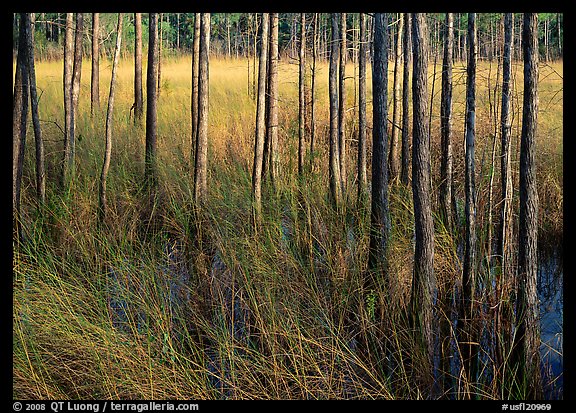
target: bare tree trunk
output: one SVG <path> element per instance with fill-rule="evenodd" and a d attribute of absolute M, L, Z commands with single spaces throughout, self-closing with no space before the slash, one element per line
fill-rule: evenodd
<path fill-rule="evenodd" d="M 316 75 L 316 65 L 318 49 L 318 20 L 319 18 L 318 13 L 314 13 L 313 24 L 312 54 L 311 88 L 311 116 L 310 125 L 310 171 L 314 172 L 315 156 L 315 133 L 316 129 L 315 114 L 315 93 L 316 87 L 315 83 Z"/>
<path fill-rule="evenodd" d="M 434 231 L 430 198 L 431 176 L 429 134 L 426 120 L 427 112 L 427 80 L 428 52 L 426 20 L 424 14 L 414 12 L 412 22 L 413 60 L 413 114 L 412 185 L 414 209 L 415 231 L 415 242 L 414 265 L 410 306 L 411 310 L 411 325 L 419 334 L 418 340 L 423 348 L 424 356 L 428 363 L 422 370 L 422 381 L 427 384 L 432 383 L 433 349 L 434 328 L 433 323 L 433 296 L 435 288 L 435 277 L 433 264 L 434 256 Z"/>
<path fill-rule="evenodd" d="M 14 85 L 13 104 L 13 223 L 15 224 L 13 228 L 19 239 L 21 238 L 20 212 L 21 198 L 21 188 L 26 138 L 28 107 L 29 85 L 29 79 L 27 62 L 25 13 L 20 13 L 20 17 L 18 43 L 18 52 Z"/>
<path fill-rule="evenodd" d="M 387 274 L 387 263 L 386 259 L 391 227 L 389 212 L 388 187 L 388 167 L 387 163 L 388 147 L 388 134 L 387 130 L 388 112 L 388 95 L 387 91 L 388 83 L 388 73 L 387 69 L 388 61 L 388 31 L 387 27 L 388 13 L 376 13 L 374 25 L 374 61 L 372 67 L 373 127 L 372 186 L 371 221 L 370 242 L 368 268 L 378 274 Z M 364 285 L 368 290 L 373 287 L 373 282 Z M 386 286 L 392 288 L 393 282 L 387 280 Z"/>
<path fill-rule="evenodd" d="M 158 96 L 160 96 L 161 88 L 161 78 L 162 60 L 163 38 L 163 30 L 162 26 L 163 18 L 163 13 L 159 13 L 159 41 L 158 46 L 159 44 L 158 59 L 158 67 L 157 88 L 157 92 Z"/>
<path fill-rule="evenodd" d="M 64 129 L 65 133 L 64 142 L 64 158 L 62 163 L 61 184 L 65 189 L 69 184 L 74 161 L 74 147 L 72 131 L 72 124 L 73 120 L 72 113 L 72 79 L 74 51 L 73 38 L 74 25 L 73 18 L 73 13 L 66 13 L 66 27 L 64 45 L 63 85 L 64 107 L 65 117 L 64 122 L 65 126 Z"/>
<path fill-rule="evenodd" d="M 209 83 L 209 59 L 210 37 L 210 29 L 211 17 L 210 13 L 202 13 L 201 18 L 201 28 L 199 64 L 198 97 L 198 122 L 194 185 L 194 196 L 197 207 L 202 207 L 206 204 L 208 192 L 207 183 L 208 161 L 207 155 L 208 147 Z"/>
<path fill-rule="evenodd" d="M 410 89 L 409 84 L 410 78 L 409 73 L 410 69 L 411 55 L 411 13 L 405 13 L 404 16 L 403 54 L 404 54 L 403 75 L 402 106 L 403 113 L 402 118 L 402 151 L 401 174 L 401 181 L 406 187 L 409 183 L 410 170 L 410 135 L 409 130 L 410 126 L 409 119 L 409 103 Z"/>
<path fill-rule="evenodd" d="M 83 53 L 83 21 L 84 13 L 76 13 L 76 25 L 74 45 L 74 61 L 72 77 L 72 127 L 75 131 L 76 116 L 79 112 L 78 110 L 80 86 L 81 82 L 81 72 Z M 74 146 L 75 148 L 75 132 L 72 133 Z"/>
<path fill-rule="evenodd" d="M 452 171 L 453 167 L 452 146 L 452 82 L 453 48 L 454 33 L 453 22 L 453 13 L 446 13 L 445 26 L 444 49 L 442 75 L 441 116 L 441 142 L 442 152 L 440 176 L 441 174 L 440 191 L 440 204 L 441 214 L 447 229 L 451 232 L 454 224 L 455 203 L 454 196 L 452 192 Z"/>
<path fill-rule="evenodd" d="M 278 43 L 279 17 L 278 13 L 271 13 L 269 17 L 269 46 L 268 69 L 269 75 L 267 87 L 269 93 L 267 97 L 268 105 L 267 103 L 268 111 L 267 128 L 270 147 L 270 174 L 272 183 L 274 188 L 278 188 L 279 170 L 279 153 L 278 130 Z"/>
<path fill-rule="evenodd" d="M 347 55 L 347 41 L 346 36 L 347 32 L 346 19 L 346 13 L 340 13 L 340 24 L 341 28 L 340 37 L 340 52 L 339 75 L 339 102 L 338 125 L 339 152 L 340 172 L 340 180 L 342 187 L 342 194 L 345 194 L 347 185 L 346 158 L 346 90 L 345 86 Z"/>
<path fill-rule="evenodd" d="M 528 399 L 542 399 L 542 381 L 540 369 L 540 356 L 539 352 L 540 342 L 539 313 L 537 289 L 538 255 L 537 246 L 538 224 L 538 199 L 535 155 L 536 151 L 536 139 L 538 104 L 538 15 L 534 13 L 524 13 L 523 36 L 524 71 L 524 92 L 520 157 L 520 212 L 519 216 L 518 261 L 517 326 L 512 355 L 513 366 L 518 368 L 518 381 L 521 386 L 527 385 L 526 394 Z"/>
<path fill-rule="evenodd" d="M 194 18 L 194 35 L 193 42 L 192 65 L 192 81 L 191 112 L 192 125 L 191 130 L 192 130 L 191 147 L 191 165 L 195 160 L 195 154 L 197 142 L 198 118 L 198 91 L 200 44 L 201 13 L 195 13 Z"/>
<path fill-rule="evenodd" d="M 339 122 L 338 120 L 339 110 L 337 75 L 338 56 L 339 50 L 338 17 L 338 13 L 331 13 L 331 20 L 332 29 L 331 42 L 329 72 L 329 89 L 330 111 L 330 135 L 329 168 L 330 192 L 333 204 L 337 208 L 341 207 L 342 197 L 342 191 L 340 167 L 339 139 Z"/>
<path fill-rule="evenodd" d="M 359 67 L 358 94 L 359 98 L 358 119 L 359 130 L 358 135 L 358 204 L 363 206 L 368 199 L 366 159 L 366 60 L 367 56 L 366 13 L 360 13 L 359 57 Z"/>
<path fill-rule="evenodd" d="M 305 79 L 305 47 L 306 43 L 305 34 L 305 13 L 300 13 L 300 38 L 299 61 L 299 130 L 298 137 L 299 135 L 298 156 L 298 173 L 301 177 L 304 172 L 305 136 L 305 95 L 304 91 Z"/>
<path fill-rule="evenodd" d="M 465 238 L 462 290 L 462 306 L 461 311 L 463 342 L 462 352 L 463 364 L 468 377 L 468 383 L 476 382 L 476 358 L 477 348 L 474 344 L 473 320 L 474 310 L 474 295 L 476 283 L 476 197 L 475 174 L 475 88 L 477 54 L 476 31 L 476 13 L 468 13 L 468 34 L 467 38 L 468 48 L 468 59 L 466 93 L 466 119 L 465 152 Z"/>
<path fill-rule="evenodd" d="M 138 124 L 142 121 L 144 107 L 143 98 L 142 60 L 142 13 L 134 13 L 135 37 L 135 65 L 134 88 L 134 94 L 135 98 L 134 107 L 134 122 Z"/>
<path fill-rule="evenodd" d="M 99 89 L 99 32 L 100 28 L 99 21 L 99 13 L 92 13 L 92 60 L 91 93 L 91 116 L 95 115 L 94 114 L 94 110 L 100 108 Z"/>
<path fill-rule="evenodd" d="M 393 118 L 392 133 L 390 143 L 389 163 L 390 171 L 390 182 L 395 182 L 398 178 L 399 167 L 398 158 L 398 144 L 400 127 L 400 92 L 400 67 L 402 51 L 402 38 L 401 38 L 403 27 L 403 13 L 399 13 L 398 26 L 397 24 L 396 36 L 394 69 L 393 92 Z"/>
<path fill-rule="evenodd" d="M 262 206 L 261 184 L 262 180 L 262 170 L 264 143 L 266 129 L 265 124 L 265 107 L 266 99 L 265 95 L 266 85 L 266 71 L 268 51 L 268 45 L 269 13 L 262 13 L 261 37 L 261 44 L 259 62 L 258 85 L 256 121 L 253 171 L 252 178 L 253 216 L 254 224 L 260 223 Z"/>
<path fill-rule="evenodd" d="M 99 223 L 103 224 L 105 220 L 107 211 L 107 203 L 106 182 L 110 164 L 112 145 L 112 134 L 113 118 L 114 100 L 116 81 L 117 69 L 120 55 L 123 21 L 123 13 L 118 13 L 117 33 L 116 44 L 112 70 L 110 88 L 107 111 L 106 124 L 106 128 L 105 151 L 103 163 L 100 180 L 99 197 Z"/>
<path fill-rule="evenodd" d="M 23 13 L 26 39 L 27 54 L 26 52 L 28 70 L 31 107 L 31 111 L 35 138 L 36 154 L 36 184 L 37 200 L 40 205 L 44 204 L 45 200 L 45 172 L 44 149 L 44 144 L 42 136 L 38 108 L 38 98 L 37 94 L 35 70 L 34 53 L 34 43 L 32 29 L 32 18 L 31 13 Z"/>
<path fill-rule="evenodd" d="M 157 149 L 157 110 L 158 92 L 157 88 L 158 72 L 158 59 L 159 53 L 158 46 L 158 13 L 149 13 L 149 38 L 148 51 L 147 80 L 146 84 L 147 92 L 146 129 L 145 173 L 144 175 L 147 188 L 154 191 L 157 186 L 157 161 L 156 157 Z"/>

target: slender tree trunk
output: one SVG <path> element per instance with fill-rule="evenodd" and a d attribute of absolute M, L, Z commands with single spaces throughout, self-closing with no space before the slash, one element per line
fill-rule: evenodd
<path fill-rule="evenodd" d="M 113 63 L 107 111 L 106 124 L 106 128 L 105 151 L 103 163 L 100 180 L 99 197 L 99 222 L 101 225 L 105 221 L 107 210 L 106 182 L 110 164 L 112 145 L 112 136 L 113 118 L 114 100 L 116 81 L 117 69 L 120 55 L 123 21 L 123 13 L 118 13 L 117 33 L 116 44 Z"/>
<path fill-rule="evenodd" d="M 38 98 L 36 84 L 34 53 L 34 43 L 32 29 L 32 18 L 31 13 L 24 13 L 22 17 L 26 28 L 26 40 L 27 54 L 26 52 L 28 70 L 31 111 L 35 138 L 36 154 L 36 184 L 37 200 L 40 205 L 44 204 L 45 200 L 45 172 L 44 149 L 44 144 L 42 136 L 38 108 Z"/>
<path fill-rule="evenodd" d="M 338 14 L 332 12 L 331 17 L 332 30 L 330 54 L 329 73 L 329 89 L 330 111 L 330 134 L 329 167 L 330 192 L 333 204 L 337 208 L 341 207 L 342 197 L 342 191 L 340 167 L 339 139 L 339 123 L 338 118 L 339 112 L 338 89 L 337 70 L 339 49 Z"/>
<path fill-rule="evenodd" d="M 99 92 L 99 29 L 99 13 L 92 13 L 92 61 L 91 94 L 91 116 L 93 116 L 95 109 L 99 109 L 100 105 Z"/>
<path fill-rule="evenodd" d="M 201 18 L 200 56 L 199 65 L 198 98 L 198 122 L 194 187 L 194 196 L 197 207 L 204 207 L 206 203 L 208 192 L 207 183 L 208 161 L 207 153 L 208 149 L 209 83 L 209 58 L 210 36 L 210 27 L 211 17 L 210 13 L 202 13 Z"/>
<path fill-rule="evenodd" d="M 476 197 L 475 174 L 475 96 L 476 62 L 477 58 L 476 27 L 476 13 L 468 13 L 468 34 L 467 38 L 468 48 L 468 57 L 466 91 L 466 123 L 465 146 L 465 241 L 462 288 L 462 306 L 461 311 L 463 338 L 462 358 L 465 370 L 468 376 L 468 383 L 476 382 L 476 357 L 477 349 L 474 343 L 473 321 L 476 279 Z"/>
<path fill-rule="evenodd" d="M 298 156 L 298 173 L 301 177 L 304 172 L 305 136 L 305 95 L 304 91 L 305 79 L 305 47 L 306 43 L 305 36 L 305 13 L 300 13 L 300 38 L 299 61 L 299 130 L 298 137 L 299 135 Z"/>
<path fill-rule="evenodd" d="M 372 67 L 373 125 L 372 186 L 371 223 L 369 257 L 368 266 L 370 270 L 380 274 L 387 274 L 387 266 L 386 259 L 391 227 L 389 212 L 388 187 L 388 167 L 387 163 L 388 145 L 388 134 L 387 130 L 388 112 L 387 102 L 388 73 L 387 69 L 388 61 L 388 31 L 387 27 L 388 13 L 376 13 L 374 25 L 374 61 Z M 392 288 L 394 283 L 387 280 L 387 287 Z M 365 287 L 373 289 L 373 283 L 371 282 Z"/>
<path fill-rule="evenodd" d="M 538 255 L 537 246 L 538 224 L 538 200 L 535 157 L 538 103 L 538 15 L 534 13 L 524 13 L 523 36 L 524 76 L 524 91 L 520 156 L 520 202 L 518 252 L 517 326 L 512 357 L 514 367 L 518 368 L 518 378 L 520 385 L 527 384 L 526 394 L 528 399 L 540 399 L 542 395 L 542 381 L 540 369 L 540 356 L 539 352 L 540 342 L 539 313 L 537 289 Z"/>
<path fill-rule="evenodd" d="M 83 53 L 83 27 L 84 13 L 76 13 L 76 25 L 74 45 L 74 61 L 72 77 L 72 128 L 75 130 L 76 116 L 79 112 L 78 110 L 80 86 L 81 84 L 81 73 Z M 71 133 L 74 138 L 72 141 L 75 145 L 75 132 Z"/>
<path fill-rule="evenodd" d="M 27 62 L 26 32 L 25 13 L 20 13 L 18 44 L 18 52 L 14 85 L 13 106 L 13 224 L 14 222 L 13 230 L 18 234 L 18 238 L 21 238 L 20 212 L 22 179 L 26 137 L 28 109 L 29 81 Z"/>
<path fill-rule="evenodd" d="M 409 73 L 410 69 L 411 43 L 411 13 L 404 13 L 403 56 L 404 54 L 403 75 L 402 106 L 403 113 L 402 116 L 402 151 L 401 174 L 401 181 L 406 187 L 409 183 L 410 170 L 410 135 L 409 130 L 410 126 L 409 119 L 409 103 L 410 89 L 409 84 L 410 78 Z"/>
<path fill-rule="evenodd" d="M 143 98 L 142 60 L 142 13 L 134 13 L 135 29 L 135 65 L 134 88 L 134 94 L 135 98 L 134 107 L 134 122 L 138 124 L 142 121 L 144 107 Z"/>
<path fill-rule="evenodd" d="M 452 170 L 453 166 L 452 147 L 452 82 L 453 48 L 454 33 L 453 26 L 453 13 L 446 13 L 445 26 L 444 48 L 442 76 L 441 117 L 441 142 L 442 152 L 441 163 L 440 202 L 441 214 L 447 229 L 451 232 L 454 224 L 453 220 L 455 211 L 454 198 L 452 191 Z"/>
<path fill-rule="evenodd" d="M 413 81 L 412 85 L 413 99 L 413 115 L 412 182 L 415 228 L 415 242 L 414 267 L 410 307 L 412 327 L 419 333 L 418 341 L 422 344 L 423 353 L 429 364 L 422 369 L 424 383 L 431 384 L 432 378 L 434 329 L 433 324 L 433 296 L 435 288 L 435 277 L 433 265 L 434 255 L 434 231 L 430 195 L 431 179 L 430 150 L 429 142 L 430 138 L 426 120 L 427 112 L 427 79 L 428 53 L 426 20 L 423 13 L 414 13 L 412 21 L 413 58 Z"/>
<path fill-rule="evenodd" d="M 359 128 L 358 137 L 358 205 L 364 205 L 368 198 L 366 160 L 366 60 L 367 56 L 366 13 L 360 13 L 359 57 L 359 65 L 358 96 L 359 96 L 358 121 Z"/>
<path fill-rule="evenodd" d="M 402 51 L 402 38 L 401 38 L 403 27 L 403 13 L 399 13 L 398 26 L 397 24 L 396 36 L 394 69 L 393 92 L 393 118 L 392 133 L 390 141 L 389 166 L 390 168 L 390 182 L 395 182 L 398 178 L 399 167 L 398 150 L 398 144 L 400 127 L 400 104 L 401 100 L 400 79 L 400 67 Z"/>
<path fill-rule="evenodd" d="M 158 96 L 160 96 L 161 88 L 161 80 L 162 60 L 163 38 L 163 30 L 162 26 L 163 18 L 163 13 L 159 13 L 159 24 L 158 28 L 159 32 L 159 40 L 158 45 L 159 49 L 158 54 L 158 63 L 157 86 L 157 92 Z"/>
<path fill-rule="evenodd" d="M 318 20 L 319 18 L 318 13 L 314 13 L 313 24 L 312 54 L 311 88 L 311 104 L 310 137 L 310 171 L 314 172 L 315 156 L 315 133 L 316 129 L 315 112 L 315 93 L 316 87 L 315 83 L 316 75 L 316 65 L 318 49 Z"/>
<path fill-rule="evenodd" d="M 192 65 L 192 79 L 191 114 L 192 124 L 191 131 L 192 129 L 191 146 L 191 165 L 195 160 L 195 154 L 197 142 L 198 118 L 198 91 L 200 44 L 201 13 L 195 13 L 194 18 L 194 35 L 193 42 Z"/>
<path fill-rule="evenodd" d="M 338 139 L 339 151 L 340 173 L 340 180 L 342 188 L 342 194 L 345 194 L 347 185 L 346 158 L 346 89 L 345 85 L 347 56 L 347 41 L 346 36 L 347 32 L 346 19 L 346 13 L 340 13 L 340 24 L 341 28 L 340 37 L 340 52 L 339 75 L 339 101 L 338 124 Z"/>
<path fill-rule="evenodd" d="M 74 160 L 74 146 L 72 130 L 72 124 L 73 120 L 72 113 L 72 79 L 74 52 L 73 36 L 74 28 L 73 13 L 66 13 L 66 25 L 64 45 L 63 85 L 64 107 L 65 117 L 64 122 L 65 126 L 64 151 L 64 158 L 62 163 L 61 184 L 63 188 L 68 187 L 73 166 Z"/>
<path fill-rule="evenodd" d="M 272 183 L 275 189 L 278 187 L 279 172 L 279 153 L 278 130 L 278 42 L 279 28 L 278 13 L 271 13 L 269 17 L 269 46 L 268 69 L 269 75 L 267 84 L 269 93 L 267 97 L 267 105 L 268 109 L 267 118 L 267 128 L 270 147 L 270 174 Z"/>
<path fill-rule="evenodd" d="M 149 13 L 149 38 L 148 51 L 147 80 L 146 84 L 147 92 L 146 129 L 145 173 L 145 181 L 148 188 L 154 191 L 157 185 L 157 161 L 156 157 L 157 149 L 157 110 L 158 92 L 157 88 L 159 47 L 158 42 L 158 13 Z"/>
<path fill-rule="evenodd" d="M 262 206 L 261 183 L 265 133 L 266 132 L 265 123 L 265 106 L 266 100 L 265 96 L 266 84 L 266 71 L 268 48 L 269 13 L 262 13 L 261 35 L 260 33 L 261 43 L 259 62 L 258 85 L 257 105 L 255 138 L 254 157 L 252 180 L 253 214 L 254 225 L 260 222 Z"/>

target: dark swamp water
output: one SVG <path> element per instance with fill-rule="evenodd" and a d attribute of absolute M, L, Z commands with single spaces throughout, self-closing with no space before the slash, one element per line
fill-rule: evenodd
<path fill-rule="evenodd" d="M 541 342 L 540 351 L 542 362 L 541 367 L 544 386 L 544 398 L 550 400 L 563 399 L 563 267 L 562 252 L 557 250 L 552 253 L 541 254 L 539 258 L 538 281 L 538 292 L 540 303 L 540 316 Z M 190 277 L 182 253 L 182 244 L 171 242 L 165 245 L 166 260 L 158 267 L 161 274 L 159 287 L 163 292 L 163 298 L 174 319 L 173 337 L 177 340 L 182 337 L 182 329 L 186 327 L 178 320 L 189 299 L 189 287 Z M 214 321 L 216 328 L 226 328 L 235 339 L 244 342 L 250 339 L 246 324 L 249 310 L 232 297 L 238 286 L 231 281 L 230 271 L 221 258 L 218 250 L 211 259 L 210 275 L 211 288 L 216 289 L 220 299 L 231 314 L 219 315 L 220 319 Z M 146 314 L 136 308 L 130 308 L 128 297 L 145 293 L 130 286 L 134 284 L 123 275 L 132 271 L 123 272 L 121 268 L 114 269 L 110 268 L 108 274 L 108 295 L 113 327 L 128 334 L 129 312 L 137 323 L 139 333 L 145 333 Z M 211 373 L 209 379 L 217 398 L 225 398 L 234 397 L 232 390 L 225 385 L 231 375 L 229 362 L 214 350 L 206 349 L 207 361 L 206 369 Z M 455 378 L 460 367 L 458 357 L 453 357 L 450 368 Z M 482 378 L 483 382 L 490 382 L 490 376 Z M 288 248 L 287 242 L 281 247 Z M 286 231 L 286 236 L 291 235 Z"/>

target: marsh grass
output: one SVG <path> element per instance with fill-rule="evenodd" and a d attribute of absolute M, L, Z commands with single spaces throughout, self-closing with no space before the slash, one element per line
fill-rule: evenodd
<path fill-rule="evenodd" d="M 209 195 L 205 210 L 197 216 L 191 200 L 193 183 L 190 129 L 190 57 L 175 57 L 163 61 L 163 81 L 159 105 L 159 138 L 160 192 L 154 216 L 161 224 L 155 228 L 145 225 L 147 199 L 142 187 L 145 129 L 130 118 L 133 62 L 128 58 L 120 62 L 110 171 L 108 180 L 109 216 L 103 229 L 96 224 L 98 182 L 104 148 L 104 112 L 110 75 L 109 61 L 101 61 L 101 110 L 89 118 L 89 64 L 83 63 L 75 179 L 64 193 L 56 185 L 62 151 L 63 127 L 61 62 L 38 62 L 37 70 L 42 126 L 46 140 L 48 183 L 46 204 L 38 209 L 34 203 L 33 146 L 27 147 L 23 189 L 23 243 L 13 241 L 13 397 L 20 399 L 221 399 L 290 399 L 462 397 L 467 391 L 479 398 L 502 398 L 510 395 L 481 376 L 477 381 L 463 376 L 456 359 L 459 351 L 453 327 L 445 331 L 446 354 L 450 353 L 449 372 L 436 365 L 437 375 L 448 375 L 451 386 L 431 391 L 414 379 L 425 364 L 406 317 L 411 288 L 413 249 L 412 193 L 408 187 L 392 186 L 390 196 L 392 231 L 388 280 L 379 278 L 368 298 L 361 293 L 368 255 L 369 207 L 355 203 L 355 136 L 350 137 L 348 200 L 342 213 L 335 213 L 327 196 L 327 66 L 321 63 L 318 78 L 316 172 L 300 178 L 296 175 L 297 119 L 297 65 L 280 61 L 280 110 L 281 174 L 277 189 L 265 183 L 262 227 L 256 233 L 251 223 L 251 173 L 255 103 L 248 95 L 245 60 L 210 60 Z M 538 139 L 538 170 L 542 240 L 562 238 L 562 103 L 557 74 L 545 67 L 541 72 L 541 111 Z M 439 297 L 449 297 L 438 303 L 437 319 L 453 320 L 451 304 L 460 284 L 459 232 L 450 234 L 435 215 L 435 270 Z M 455 81 L 454 149 L 456 194 L 462 199 L 462 150 L 464 76 Z M 477 152 L 481 157 L 491 143 L 483 86 L 479 85 Z M 479 219 L 484 223 L 488 162 L 478 162 Z M 434 189 L 438 186 L 439 144 L 438 110 L 433 109 L 432 134 Z M 193 216 L 201 217 L 202 245 L 200 251 Z M 515 172 L 518 152 L 516 126 L 513 147 Z M 359 343 L 368 336 L 368 351 L 359 351 Z M 521 71 L 516 63 L 517 86 Z"/>

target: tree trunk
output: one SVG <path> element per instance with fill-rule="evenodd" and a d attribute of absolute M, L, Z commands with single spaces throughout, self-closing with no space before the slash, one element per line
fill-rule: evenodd
<path fill-rule="evenodd" d="M 192 124 L 191 131 L 192 129 L 191 148 L 191 165 L 195 160 L 195 154 L 197 142 L 198 118 L 198 89 L 199 69 L 200 41 L 201 13 L 195 13 L 194 18 L 194 35 L 193 42 L 192 65 L 192 79 L 191 114 Z"/>
<path fill-rule="evenodd" d="M 524 80 L 524 91 L 520 159 L 520 201 L 518 253 L 517 327 L 512 357 L 514 367 L 518 368 L 518 381 L 520 385 L 527 384 L 526 394 L 528 399 L 540 399 L 542 395 L 542 380 L 540 370 L 540 356 L 539 352 L 540 338 L 538 297 L 537 292 L 538 259 L 537 246 L 538 224 L 538 201 L 536 167 L 536 139 L 538 104 L 538 15 L 534 13 L 525 13 L 523 28 Z"/>
<path fill-rule="evenodd" d="M 468 383 L 476 382 L 476 359 L 477 347 L 471 343 L 475 342 L 473 329 L 474 297 L 476 282 L 476 197 L 475 174 L 475 86 L 477 53 L 476 32 L 476 13 L 468 13 L 468 34 L 467 38 L 468 50 L 468 57 L 466 91 L 466 121 L 465 144 L 465 239 L 462 290 L 462 305 L 461 312 L 463 340 L 462 356 L 464 367 L 468 377 Z"/>
<path fill-rule="evenodd" d="M 134 94 L 135 98 L 134 107 L 134 121 L 139 124 L 141 122 L 143 114 L 143 90 L 142 67 L 142 13 L 134 13 L 135 25 L 135 65 L 134 88 Z"/>
<path fill-rule="evenodd" d="M 116 44 L 112 69 L 110 88 L 107 111 L 106 124 L 106 128 L 105 151 L 103 163 L 100 180 L 99 197 L 99 222 L 101 225 L 105 221 L 107 210 L 106 183 L 107 176 L 110 164 L 112 145 L 112 136 L 113 116 L 114 100 L 116 81 L 116 75 L 120 54 L 123 20 L 123 13 L 118 13 L 117 33 Z"/>
<path fill-rule="evenodd" d="M 366 13 L 360 13 L 359 57 L 359 71 L 358 90 L 359 101 L 358 116 L 359 116 L 358 146 L 358 204 L 363 206 L 368 199 L 366 157 L 366 60 L 367 56 Z"/>
<path fill-rule="evenodd" d="M 162 27 L 163 17 L 163 13 L 159 13 L 159 28 L 158 26 L 159 33 L 159 37 L 158 48 L 159 46 L 158 55 L 158 59 L 157 88 L 157 92 L 158 96 L 160 96 L 161 86 L 162 52 L 163 46 L 163 31 Z"/>
<path fill-rule="evenodd" d="M 207 155 L 208 147 L 208 127 L 209 105 L 209 58 L 210 36 L 210 29 L 211 17 L 210 13 L 202 13 L 201 18 L 201 27 L 198 81 L 198 125 L 197 134 L 195 167 L 194 194 L 195 202 L 197 207 L 204 207 L 206 203 L 208 192 L 207 183 L 208 161 Z"/>
<path fill-rule="evenodd" d="M 91 94 L 91 116 L 94 116 L 94 109 L 99 109 L 100 105 L 99 92 L 99 29 L 99 13 L 92 13 L 92 61 Z"/>
<path fill-rule="evenodd" d="M 441 175 L 440 190 L 440 203 L 441 215 L 447 229 L 451 233 L 454 223 L 455 203 L 452 191 L 452 171 L 453 167 L 452 146 L 452 82 L 453 48 L 454 33 L 453 22 L 453 13 L 446 13 L 445 26 L 444 49 L 442 75 L 441 116 L 441 145 L 442 151 L 440 177 Z"/>
<path fill-rule="evenodd" d="M 270 155 L 269 159 L 270 163 L 270 171 L 271 181 L 274 188 L 278 188 L 279 170 L 279 153 L 278 130 L 278 53 L 279 17 L 278 13 L 271 13 L 269 17 L 269 37 L 268 76 L 268 80 L 267 87 L 268 91 L 267 102 L 267 132 L 270 148 Z"/>
<path fill-rule="evenodd" d="M 18 43 L 18 52 L 14 85 L 13 106 L 13 221 L 15 225 L 13 229 L 20 239 L 20 211 L 21 189 L 26 137 L 28 107 L 29 85 L 29 79 L 27 63 L 26 32 L 25 13 L 20 13 L 20 17 Z"/>
<path fill-rule="evenodd" d="M 342 189 L 340 168 L 339 139 L 339 109 L 337 75 L 338 56 L 339 50 L 338 17 L 338 13 L 331 13 L 331 23 L 332 29 L 330 55 L 329 72 L 330 129 L 329 172 L 330 188 L 330 192 L 333 204 L 337 208 L 341 206 Z"/>
<path fill-rule="evenodd" d="M 400 128 L 400 102 L 401 98 L 400 81 L 400 63 L 402 52 L 402 38 L 401 38 L 403 27 L 403 13 L 399 13 L 398 26 L 397 24 L 396 36 L 394 69 L 393 92 L 393 117 L 392 134 L 390 142 L 389 164 L 390 170 L 390 182 L 395 182 L 398 178 L 399 165 L 398 164 L 398 140 Z"/>
<path fill-rule="evenodd" d="M 427 82 L 428 52 L 425 15 L 421 13 L 414 13 L 412 21 L 413 61 L 413 81 L 412 85 L 413 101 L 413 115 L 412 184 L 415 227 L 415 242 L 414 265 L 411 299 L 411 325 L 419 334 L 418 340 L 422 347 L 425 359 L 430 363 L 422 369 L 424 383 L 430 384 L 432 380 L 433 352 L 433 296 L 435 288 L 435 277 L 433 265 L 434 253 L 434 233 L 430 193 L 431 182 L 430 149 L 429 143 L 430 137 L 426 121 L 427 111 Z"/>
<path fill-rule="evenodd" d="M 74 45 L 74 61 L 72 77 L 72 128 L 75 130 L 75 124 L 76 116 L 79 112 L 78 110 L 80 86 L 81 84 L 81 73 L 83 53 L 83 21 L 84 13 L 76 13 L 76 27 Z M 75 145 L 75 132 L 71 133 L 74 138 L 72 141 Z"/>
<path fill-rule="evenodd" d="M 146 184 L 148 189 L 155 190 L 157 185 L 157 162 L 156 158 L 157 146 L 157 110 L 158 92 L 157 88 L 158 72 L 158 59 L 159 53 L 158 46 L 158 13 L 149 13 L 149 38 L 148 51 L 147 80 L 146 84 L 147 92 L 146 129 L 145 173 L 144 175 Z"/>
<path fill-rule="evenodd" d="M 72 111 L 72 78 L 74 54 L 73 34 L 74 30 L 73 13 L 66 13 L 66 25 L 64 45 L 63 85 L 64 107 L 65 116 L 64 123 L 65 124 L 64 131 L 65 135 L 64 140 L 64 158 L 62 163 L 61 184 L 63 188 L 68 187 L 73 167 L 74 159 L 74 141 L 72 124 L 73 120 Z"/>
<path fill-rule="evenodd" d="M 26 28 L 26 40 L 27 54 L 26 52 L 28 70 L 31 107 L 31 111 L 35 138 L 36 156 L 36 183 L 37 201 L 41 206 L 45 201 L 45 172 L 44 149 L 44 144 L 42 136 L 38 108 L 38 98 L 37 94 L 35 70 L 34 53 L 34 43 L 32 29 L 32 18 L 31 13 L 24 13 L 22 17 Z"/>
<path fill-rule="evenodd" d="M 305 29 L 305 13 L 300 13 L 300 37 L 299 60 L 299 119 L 298 117 L 299 125 L 298 134 L 299 138 L 298 153 L 298 173 L 301 177 L 304 172 L 305 136 L 305 95 L 304 91 L 305 81 Z"/>
<path fill-rule="evenodd" d="M 388 187 L 388 167 L 387 163 L 388 143 L 387 121 L 388 117 L 388 95 L 387 91 L 388 83 L 388 73 L 387 69 L 388 61 L 388 31 L 387 27 L 388 13 L 375 13 L 374 18 L 374 59 L 372 67 L 373 124 L 372 187 L 371 219 L 370 242 L 368 268 L 376 274 L 387 274 L 386 256 L 390 235 L 391 226 L 389 212 Z M 375 285 L 370 280 L 369 284 L 365 283 L 366 293 Z M 387 279 L 386 286 L 392 287 L 394 283 Z"/>
<path fill-rule="evenodd" d="M 316 128 L 315 115 L 315 93 L 316 87 L 315 83 L 316 75 L 316 65 L 318 49 L 318 21 L 319 17 L 318 13 L 314 13 L 313 26 L 312 53 L 311 89 L 311 103 L 310 101 L 311 109 L 310 132 L 310 171 L 314 172 L 315 156 L 315 132 Z"/>
<path fill-rule="evenodd" d="M 347 184 L 346 161 L 346 95 L 345 80 L 347 57 L 347 43 L 346 36 L 347 32 L 346 21 L 346 13 L 340 13 L 340 51 L 339 74 L 339 96 L 338 129 L 339 160 L 340 164 L 340 180 L 342 188 L 342 194 L 345 194 Z"/>
<path fill-rule="evenodd" d="M 410 69 L 411 43 L 411 13 L 404 13 L 403 56 L 404 54 L 403 75 L 402 104 L 403 115 L 402 113 L 402 151 L 401 174 L 401 181 L 406 187 L 409 183 L 410 170 L 410 135 L 409 130 L 410 126 L 409 121 L 409 103 L 410 89 L 409 84 L 410 78 L 409 73 Z"/>
<path fill-rule="evenodd" d="M 260 222 L 262 206 L 261 186 L 262 178 L 262 169 L 264 146 L 264 142 L 266 129 L 265 124 L 265 107 L 266 99 L 265 95 L 266 85 L 266 70 L 268 51 L 268 45 L 269 13 L 262 13 L 261 35 L 260 33 L 261 43 L 259 62 L 258 85 L 256 120 L 255 136 L 254 157 L 252 180 L 253 214 L 254 225 Z"/>

